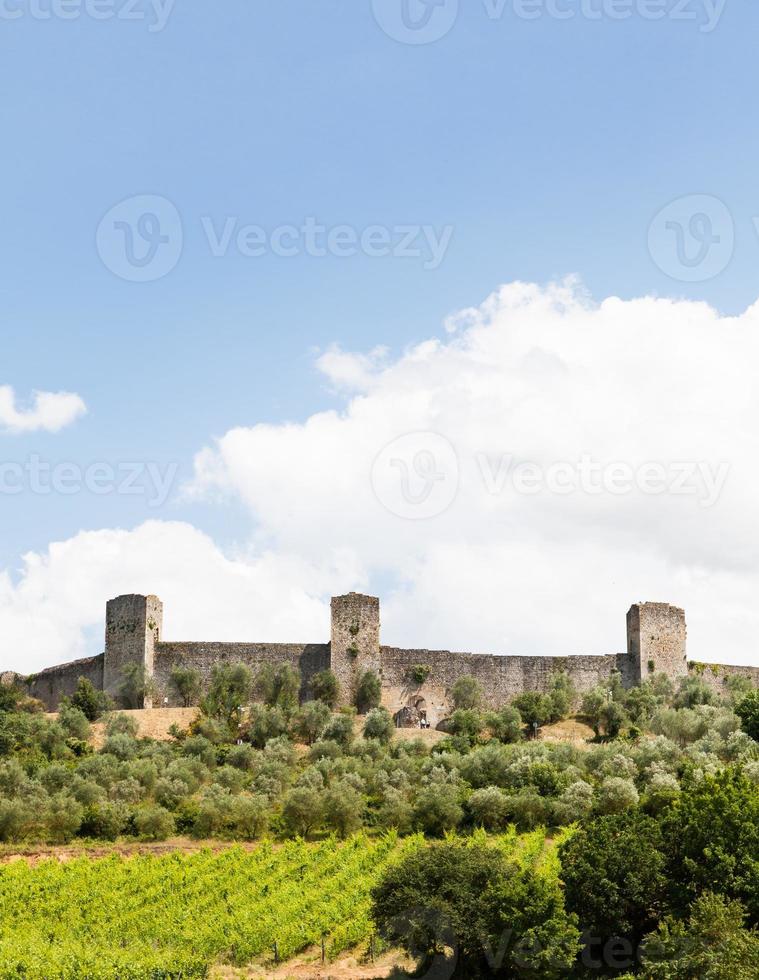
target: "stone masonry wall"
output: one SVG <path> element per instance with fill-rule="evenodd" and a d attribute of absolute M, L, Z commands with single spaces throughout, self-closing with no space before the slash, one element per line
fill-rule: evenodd
<path fill-rule="evenodd" d="M 694 663 L 689 663 L 689 675 L 699 677 L 711 687 L 721 696 L 728 693 L 727 682 L 732 676 L 740 676 L 752 681 L 755 686 L 759 687 L 759 667 L 709 664 Z"/>
<path fill-rule="evenodd" d="M 232 664 L 243 663 L 255 672 L 266 663 L 276 665 L 289 664 L 300 671 L 302 680 L 301 697 L 307 698 L 310 680 L 314 674 L 329 667 L 329 644 L 226 643 L 206 642 L 161 642 L 156 645 L 154 657 L 154 680 L 157 692 L 153 702 L 159 707 L 167 697 L 169 707 L 181 706 L 182 702 L 170 680 L 172 670 L 176 667 L 188 667 L 200 672 L 204 688 L 208 685 L 214 665 L 226 662 Z"/>
<path fill-rule="evenodd" d="M 425 706 L 430 722 L 434 724 L 450 711 L 450 690 L 457 679 L 465 674 L 474 677 L 483 687 L 486 706 L 495 708 L 509 702 L 512 698 L 526 690 L 547 690 L 555 672 L 565 671 L 570 675 L 580 695 L 600 683 L 608 682 L 613 670 L 620 670 L 625 686 L 632 684 L 633 662 L 626 653 L 603 656 L 533 657 L 487 655 L 446 651 L 412 650 L 381 646 L 381 676 L 383 684 L 383 701 L 390 711 L 396 711 L 422 697 L 428 702 Z M 420 665 L 431 668 L 428 680 L 419 686 L 409 679 L 409 667 Z"/>
<path fill-rule="evenodd" d="M 70 696 L 74 693 L 80 676 L 90 680 L 96 689 L 103 690 L 103 670 L 104 656 L 100 655 L 45 669 L 26 678 L 26 685 L 30 696 L 41 700 L 49 710 L 56 710 L 62 696 Z"/>

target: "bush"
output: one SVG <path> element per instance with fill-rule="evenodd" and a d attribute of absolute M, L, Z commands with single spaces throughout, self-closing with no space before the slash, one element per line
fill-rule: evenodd
<path fill-rule="evenodd" d="M 68 707 L 79 709 L 88 721 L 97 721 L 111 706 L 111 701 L 109 697 L 104 691 L 96 689 L 90 680 L 80 677 L 73 695 L 68 699 L 62 699 L 62 707 Z"/>
<path fill-rule="evenodd" d="M 45 809 L 43 819 L 47 833 L 52 841 L 59 843 L 66 843 L 75 835 L 80 828 L 84 814 L 84 808 L 71 796 L 65 793 L 58 793 L 50 797 Z"/>
<path fill-rule="evenodd" d="M 132 738 L 136 738 L 138 731 L 138 724 L 135 718 L 122 713 L 117 713 L 109 716 L 106 723 L 106 736 L 121 735 L 126 735 Z"/>
<path fill-rule="evenodd" d="M 423 685 L 428 678 L 431 672 L 431 667 L 420 664 L 415 664 L 410 667 L 407 674 L 409 681 L 418 686 Z"/>
<path fill-rule="evenodd" d="M 576 925 L 565 913 L 558 884 L 507 862 L 500 850 L 479 844 L 445 842 L 414 851 L 388 869 L 372 891 L 372 914 L 381 936 L 420 960 L 417 976 L 429 972 L 446 947 L 454 952 L 443 968 L 447 976 L 464 978 L 534 976 L 548 979 L 567 976 L 579 947 Z"/>
<path fill-rule="evenodd" d="M 308 745 L 314 744 L 320 737 L 329 722 L 331 715 L 330 708 L 322 701 L 316 700 L 305 703 L 294 716 L 292 727 L 293 732 L 298 739 Z"/>
<path fill-rule="evenodd" d="M 248 704 L 251 698 L 253 687 L 253 679 L 250 669 L 242 663 L 235 664 L 221 663 L 213 666 L 208 692 L 201 702 L 201 710 L 208 716 L 224 722 L 232 732 L 238 730 L 242 717 L 242 708 Z"/>
<path fill-rule="evenodd" d="M 644 943 L 642 980 L 679 980 L 683 978 L 711 978 L 715 980 L 754 980 L 759 974 L 759 933 L 744 928 L 745 910 L 738 902 L 730 902 L 722 896 L 707 892 L 694 901 L 687 923 L 670 918 L 661 923 L 657 931 L 647 937 Z"/>
<path fill-rule="evenodd" d="M 559 856 L 568 910 L 576 912 L 582 929 L 604 939 L 622 935 L 635 944 L 656 924 L 664 905 L 667 883 L 663 836 L 658 822 L 636 810 L 629 810 L 622 813 L 598 818 L 560 845 Z"/>
<path fill-rule="evenodd" d="M 289 715 L 295 710 L 298 704 L 301 681 L 300 673 L 288 663 L 275 667 L 271 664 L 265 664 L 260 670 L 256 677 L 255 684 L 255 691 L 265 704 L 272 708 L 277 707 Z"/>
<path fill-rule="evenodd" d="M 673 707 L 678 708 L 692 708 L 698 705 L 711 705 L 716 703 L 718 699 L 712 687 L 700 678 L 689 676 L 681 680 L 673 701 Z"/>
<path fill-rule="evenodd" d="M 284 736 L 289 728 L 287 716 L 279 707 L 269 707 L 258 704 L 252 704 L 247 718 L 245 733 L 247 737 L 256 748 L 263 749 L 269 740 Z"/>
<path fill-rule="evenodd" d="M 456 680 L 451 689 L 451 698 L 455 709 L 468 710 L 478 710 L 482 703 L 483 692 L 480 683 L 474 678 L 470 676 L 462 676 Z"/>
<path fill-rule="evenodd" d="M 123 702 L 128 709 L 142 709 L 145 705 L 145 700 L 155 694 L 155 686 L 152 678 L 147 672 L 143 664 L 135 663 L 128 663 L 121 670 L 121 680 L 118 687 L 119 700 Z"/>
<path fill-rule="evenodd" d="M 639 801 L 639 795 L 634 783 L 630 780 L 619 777 L 607 777 L 601 784 L 598 791 L 597 806 L 598 812 L 602 814 L 615 814 L 636 806 Z"/>
<path fill-rule="evenodd" d="M 390 742 L 395 732 L 395 725 L 391 714 L 383 707 L 378 707 L 369 712 L 364 725 L 363 734 L 365 739 L 374 739 L 385 745 Z"/>
<path fill-rule="evenodd" d="M 302 787 L 290 790 L 285 797 L 282 809 L 281 819 L 283 827 L 288 834 L 292 836 L 308 837 L 309 833 L 321 823 L 323 799 L 319 792 L 309 788 Z"/>
<path fill-rule="evenodd" d="M 361 676 L 356 687 L 355 702 L 357 708 L 360 714 L 366 714 L 371 710 L 379 707 L 381 702 L 381 683 L 377 674 L 373 671 L 367 670 Z"/>
<path fill-rule="evenodd" d="M 485 723 L 493 738 L 503 743 L 508 744 L 519 742 L 522 737 L 522 729 L 523 723 L 521 715 L 517 708 L 507 705 L 496 712 L 491 712 L 486 715 Z"/>
<path fill-rule="evenodd" d="M 454 785 L 433 783 L 422 789 L 417 796 L 414 812 L 415 825 L 426 834 L 433 836 L 443 836 L 446 832 L 455 830 L 462 821 L 464 814 L 460 803 L 458 790 Z"/>
<path fill-rule="evenodd" d="M 467 802 L 467 807 L 471 815 L 473 823 L 488 830 L 500 830 L 507 824 L 510 810 L 508 796 L 498 787 L 490 786 L 473 792 Z"/>
<path fill-rule="evenodd" d="M 180 666 L 173 669 L 170 675 L 170 682 L 176 691 L 184 707 L 189 707 L 197 703 L 200 697 L 202 689 L 202 682 L 200 673 L 194 669 Z"/>
<path fill-rule="evenodd" d="M 743 731 L 753 739 L 759 742 L 759 690 L 754 690 L 739 701 L 735 708 L 735 712 L 741 720 L 741 724 Z"/>
<path fill-rule="evenodd" d="M 341 837 L 345 837 L 359 829 L 362 825 L 365 808 L 365 801 L 363 795 L 351 785 L 345 781 L 338 781 L 331 785 L 323 797 L 323 819 L 327 827 L 336 831 Z"/>
<path fill-rule="evenodd" d="M 233 836 L 247 840 L 256 840 L 263 836 L 268 829 L 269 815 L 269 806 L 268 801 L 265 797 L 257 796 L 239 796 L 233 800 L 230 810 L 230 829 Z"/>
<path fill-rule="evenodd" d="M 322 737 L 323 741 L 335 743 L 339 746 L 346 747 L 350 745 L 354 737 L 354 717 L 350 714 L 341 713 L 333 716 L 324 731 Z"/>
<path fill-rule="evenodd" d="M 72 705 L 62 707 L 59 711 L 59 722 L 69 739 L 73 738 L 82 741 L 87 741 L 90 735 L 90 723 L 84 712 L 79 708 Z"/>
<path fill-rule="evenodd" d="M 484 722 L 480 713 L 472 709 L 457 709 L 447 721 L 446 728 L 452 735 L 463 737 L 471 746 L 476 741 L 484 726 Z"/>
<path fill-rule="evenodd" d="M 175 820 L 172 814 L 161 805 L 147 805 L 136 808 L 133 817 L 133 821 L 136 832 L 140 837 L 151 840 L 164 840 L 173 834 L 175 830 Z"/>
<path fill-rule="evenodd" d="M 105 801 L 101 801 L 85 807 L 80 831 L 82 836 L 114 841 L 124 832 L 128 821 L 128 808 L 122 804 Z"/>
<path fill-rule="evenodd" d="M 678 798 L 664 813 L 662 819 L 665 852 L 670 870 L 675 906 L 683 915 L 695 897 L 709 890 L 717 890 L 728 898 L 740 900 L 747 910 L 752 924 L 759 924 L 759 790 L 739 768 L 731 767 L 711 776 L 686 780 Z"/>
<path fill-rule="evenodd" d="M 514 699 L 512 703 L 519 712 L 525 724 L 532 729 L 535 725 L 541 727 L 550 721 L 553 713 L 553 704 L 550 697 L 535 691 L 525 692 Z"/>
<path fill-rule="evenodd" d="M 329 707 L 334 710 L 338 703 L 340 698 L 340 685 L 337 677 L 332 670 L 327 669 L 314 675 L 310 683 L 311 691 L 314 699 L 324 702 Z"/>

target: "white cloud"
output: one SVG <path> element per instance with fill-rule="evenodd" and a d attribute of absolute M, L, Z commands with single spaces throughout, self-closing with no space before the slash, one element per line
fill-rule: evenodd
<path fill-rule="evenodd" d="M 69 425 L 86 413 L 86 406 L 82 398 L 77 394 L 64 392 L 55 393 L 38 391 L 34 392 L 31 406 L 25 410 L 17 407 L 15 391 L 11 386 L 3 385 L 0 389 L 0 431 L 5 430 L 12 434 L 40 431 L 55 433 Z"/>
<path fill-rule="evenodd" d="M 547 288 L 515 282 L 448 322 L 449 338 L 422 342 L 397 359 L 367 370 L 364 356 L 341 353 L 337 373 L 332 360 L 319 362 L 332 383 L 336 375 L 364 385 L 341 412 L 317 413 L 302 424 L 233 429 L 197 457 L 193 492 L 237 494 L 256 520 L 257 540 L 278 553 L 297 554 L 309 562 L 340 548 L 353 554 L 367 580 L 385 593 L 384 636 L 388 642 L 518 653 L 600 653 L 624 649 L 624 616 L 630 603 L 644 599 L 684 604 L 690 625 L 690 653 L 698 659 L 755 663 L 759 618 L 753 597 L 759 589 L 759 526 L 754 518 L 758 480 L 759 408 L 754 373 L 759 353 L 759 306 L 736 318 L 721 317 L 705 304 L 645 298 L 628 302 L 612 298 L 594 306 L 572 282 Z M 458 456 L 460 485 L 453 505 L 432 520 L 408 521 L 391 514 L 378 499 L 370 477 L 375 459 L 392 440 L 411 432 L 433 432 L 449 441 Z M 630 466 L 637 475 L 646 463 L 667 467 L 670 491 L 663 493 L 516 493 L 509 480 L 498 493 L 498 465 L 510 458 L 547 467 L 589 459 L 612 476 L 615 463 Z M 682 463 L 705 466 L 710 477 L 728 475 L 717 504 L 706 508 L 707 488 L 694 482 L 695 495 L 671 492 Z M 421 484 L 409 459 L 410 488 Z M 402 472 L 389 469 L 383 478 L 399 480 Z M 377 487 L 384 500 L 389 486 Z"/>
<path fill-rule="evenodd" d="M 85 641 L 89 631 L 102 629 L 104 601 L 122 591 L 155 592 L 166 602 L 165 636 L 170 639 L 326 640 L 329 596 L 352 588 L 380 593 L 385 643 L 519 654 L 609 653 L 625 647 L 625 614 L 632 601 L 669 601 L 686 607 L 692 659 L 759 664 L 759 529 L 754 498 L 759 481 L 759 397 L 753 374 L 759 358 L 759 306 L 730 319 L 701 304 L 651 299 L 590 303 L 573 283 L 545 288 L 517 283 L 502 288 L 482 305 L 449 320 L 447 336 L 419 344 L 397 358 L 333 351 L 318 362 L 329 384 L 353 391 L 341 411 L 320 412 L 301 423 L 234 428 L 197 455 L 191 493 L 210 498 L 233 495 L 244 502 L 252 517 L 248 551 L 226 556 L 207 536 L 186 524 L 152 522 L 132 531 L 95 531 L 52 546 L 45 555 L 27 555 L 18 582 L 0 576 L 0 628 L 7 666 L 29 669 L 98 651 Z M 512 474 L 519 461 L 538 464 L 545 474 L 557 463 L 577 465 L 585 457 L 609 474 L 620 463 L 640 475 L 643 464 L 701 464 L 711 475 L 728 463 L 727 481 L 713 506 L 705 507 L 706 489 L 696 485 L 697 494 L 628 492 L 516 492 Z M 405 457 L 399 436 L 433 432 L 451 446 L 458 461 L 458 493 L 441 498 L 451 505 L 429 520 L 407 520 L 386 509 L 400 503 L 412 514 L 430 473 L 423 436 L 416 456 Z M 432 494 L 455 475 L 432 441 L 444 479 L 430 484 Z M 408 500 L 398 493 L 406 465 Z"/>

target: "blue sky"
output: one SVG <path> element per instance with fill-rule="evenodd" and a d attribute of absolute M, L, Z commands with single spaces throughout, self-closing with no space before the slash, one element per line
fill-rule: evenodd
<path fill-rule="evenodd" d="M 558 2 L 577 16 L 559 21 L 538 4 L 539 18 L 524 20 L 513 1 L 493 20 L 484 1 L 466 0 L 446 35 L 428 44 L 402 44 L 380 28 L 369 0 L 228 0 L 223 4 L 175 2 L 161 31 L 147 5 L 140 20 L 49 17 L 47 1 L 5 0 L 0 25 L 3 233 L 0 237 L 0 312 L 4 352 L 0 384 L 13 386 L 20 406 L 37 391 L 78 393 L 88 412 L 58 432 L 0 433 L 2 460 L 25 461 L 34 453 L 51 462 L 150 462 L 179 468 L 175 489 L 192 477 L 194 455 L 236 427 L 303 422 L 318 411 L 345 411 L 346 397 L 333 375 L 315 369 L 315 360 L 333 345 L 352 352 L 386 347 L 391 361 L 429 337 L 442 337 L 445 317 L 482 302 L 498 285 L 519 280 L 544 284 L 575 274 L 593 298 L 654 296 L 704 300 L 729 316 L 743 312 L 759 295 L 756 91 L 758 9 L 746 0 L 728 0 L 715 25 L 704 2 L 665 3 L 667 17 L 652 22 L 639 14 L 645 0 L 635 0 L 629 19 L 589 19 L 572 0 Z M 187 521 L 228 552 L 255 547 L 261 510 L 240 492 L 223 500 L 172 493 L 160 508 L 150 507 L 147 494 L 5 494 L 0 563 L 15 584 L 22 573 L 21 555 L 92 530 L 138 527 L 144 520 Z M 436 269 L 421 256 L 244 256 L 233 243 L 225 256 L 214 256 L 203 224 L 221 228 L 226 218 L 267 231 L 315 219 L 329 228 L 416 227 L 449 231 L 450 241 Z M 156 195 L 173 203 L 182 225 L 182 248 L 173 269 L 153 282 L 130 282 L 109 269 L 96 244 L 97 227 L 111 207 L 140 195 Z M 725 202 L 735 227 L 734 254 L 719 273 L 692 283 L 666 274 L 649 249 L 649 225 L 669 201 L 702 194 Z M 382 16 L 397 24 L 401 0 L 376 0 Z M 368 582 L 397 581 L 400 573 L 379 562 Z"/>

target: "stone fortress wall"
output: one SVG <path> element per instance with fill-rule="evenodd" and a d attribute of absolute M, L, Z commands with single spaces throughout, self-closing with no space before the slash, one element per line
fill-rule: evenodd
<path fill-rule="evenodd" d="M 370 669 L 381 677 L 384 703 L 394 714 L 404 708 L 423 710 L 433 727 L 451 712 L 451 688 L 459 677 L 469 675 L 481 682 L 487 707 L 498 707 L 525 690 L 547 690 L 556 671 L 566 671 L 580 694 L 609 680 L 616 670 L 627 688 L 659 672 L 676 682 L 694 670 L 717 691 L 723 691 L 727 678 L 737 673 L 748 677 L 759 687 L 759 668 L 688 664 L 686 650 L 686 624 L 683 609 L 660 603 L 633 604 L 627 616 L 627 652 L 596 656 L 530 657 L 475 654 L 436 650 L 396 648 L 380 645 L 380 599 L 352 593 L 331 599 L 331 635 L 329 643 L 233 643 L 165 641 L 162 636 L 163 606 L 156 596 L 125 595 L 109 601 L 106 608 L 105 653 L 48 669 L 24 679 L 30 693 L 54 711 L 62 696 L 73 693 L 79 677 L 86 677 L 117 700 L 124 667 L 134 662 L 153 677 L 155 705 L 179 706 L 180 700 L 170 681 L 172 670 L 178 666 L 195 668 L 206 685 L 217 663 L 242 663 L 255 670 L 266 664 L 289 664 L 300 671 L 302 680 L 301 697 L 309 697 L 309 683 L 314 674 L 330 667 L 340 680 L 344 702 L 348 704 L 361 674 Z M 414 666 L 423 667 L 427 676 L 421 684 L 412 675 Z"/>

